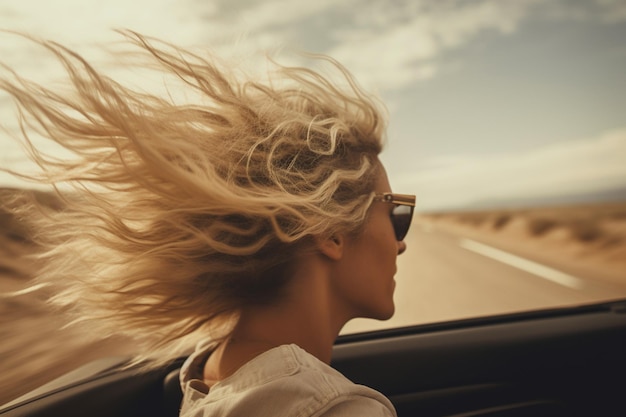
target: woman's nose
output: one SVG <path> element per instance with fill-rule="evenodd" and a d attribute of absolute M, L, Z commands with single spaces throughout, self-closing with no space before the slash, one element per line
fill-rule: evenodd
<path fill-rule="evenodd" d="M 404 253 L 407 247 L 406 243 L 403 241 L 399 241 L 398 244 L 398 255 Z"/>

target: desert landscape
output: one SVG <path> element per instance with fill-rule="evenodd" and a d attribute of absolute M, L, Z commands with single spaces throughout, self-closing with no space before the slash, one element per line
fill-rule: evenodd
<path fill-rule="evenodd" d="M 30 287 L 34 271 L 33 261 L 27 257 L 37 250 L 23 225 L 5 211 L 0 211 L 0 337 L 2 341 L 0 345 L 0 404 L 3 404 L 79 366 L 97 358 L 126 352 L 129 346 L 120 340 L 112 341 L 88 340 L 75 329 L 65 327 L 62 318 L 52 312 L 45 302 L 47 293 L 40 291 L 19 293 Z M 38 196 L 49 204 L 56 204 L 56 200 L 45 193 Z M 0 195 L 6 200 L 13 190 L 1 190 Z"/>
<path fill-rule="evenodd" d="M 575 265 L 601 280 L 609 281 L 619 286 L 626 286 L 626 202 L 621 202 L 579 205 L 542 207 L 532 208 L 450 212 L 421 214 L 416 221 L 428 227 L 437 227 L 452 233 L 478 239 L 484 242 L 539 261 L 549 260 L 551 264 L 564 264 Z"/>
<path fill-rule="evenodd" d="M 34 274 L 33 261 L 27 257 L 37 250 L 22 224 L 5 212 L 0 212 L 0 219 L 0 336 L 3 342 L 0 346 L 1 367 L 0 380 L 0 405 L 96 358 L 124 353 L 133 349 L 127 340 L 86 340 L 77 330 L 63 327 L 63 318 L 52 312 L 45 302 L 46 294 L 42 291 L 27 292 Z M 611 203 L 574 206 L 465 212 L 423 213 L 417 216 L 414 225 L 422 229 L 435 228 L 460 236 L 464 236 L 538 260 L 549 259 L 551 263 L 576 264 L 598 279 L 620 286 L 626 286 L 626 203 Z"/>

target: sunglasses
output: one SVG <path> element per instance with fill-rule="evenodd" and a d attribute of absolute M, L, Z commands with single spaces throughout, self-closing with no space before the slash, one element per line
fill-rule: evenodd
<path fill-rule="evenodd" d="M 397 241 L 402 241 L 407 234 L 412 221 L 415 206 L 416 196 L 412 195 L 388 193 L 374 195 L 374 201 L 381 201 L 381 202 L 395 205 L 391 214 L 391 219 Z"/>

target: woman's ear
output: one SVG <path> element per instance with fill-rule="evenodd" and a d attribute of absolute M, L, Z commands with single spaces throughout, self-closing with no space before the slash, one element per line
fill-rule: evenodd
<path fill-rule="evenodd" d="M 344 236 L 339 234 L 328 236 L 315 236 L 315 243 L 321 253 L 332 260 L 336 261 L 340 260 L 343 256 L 346 240 Z"/>

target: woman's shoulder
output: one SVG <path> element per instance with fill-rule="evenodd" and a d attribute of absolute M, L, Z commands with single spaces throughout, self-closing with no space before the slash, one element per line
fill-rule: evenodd
<path fill-rule="evenodd" d="M 204 416 L 221 415 L 237 416 L 241 415 L 274 416 L 286 415 L 323 416 L 359 415 L 372 415 L 391 416 L 395 415 L 392 405 L 386 397 L 374 390 L 364 386 L 355 384 L 333 368 L 322 362 L 296 345 L 282 345 L 261 354 L 240 368 L 236 373 L 214 385 L 206 395 L 185 392 L 185 402 L 192 399 L 207 412 Z M 184 409 L 199 409 L 191 404 L 185 404 Z M 369 410 L 366 414 L 361 413 L 362 410 Z"/>
<path fill-rule="evenodd" d="M 288 379 L 289 384 L 301 389 L 301 384 L 307 386 L 309 391 L 308 411 L 301 414 L 305 416 L 322 416 L 326 417 L 337 416 L 396 416 L 395 409 L 389 400 L 383 395 L 377 391 L 368 387 L 354 383 L 332 367 L 324 363 L 297 346 L 291 345 L 292 352 L 301 362 L 301 371 Z"/>

